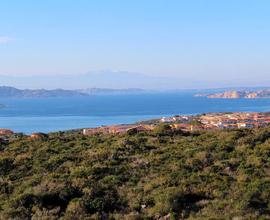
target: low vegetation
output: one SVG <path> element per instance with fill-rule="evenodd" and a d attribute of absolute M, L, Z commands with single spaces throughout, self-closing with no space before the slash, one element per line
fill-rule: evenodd
<path fill-rule="evenodd" d="M 45 139 L 33 139 L 23 136 L 19 136 L 8 143 L 2 143 L 0 149 L 0 219 L 63 219 L 67 220 L 86 219 L 150 219 L 270 219 L 270 129 L 203 131 L 188 133 L 177 131 L 171 131 L 167 126 L 161 126 L 149 133 L 142 133 L 132 132 L 120 135 L 104 135 L 84 136 L 77 132 L 49 134 Z"/>

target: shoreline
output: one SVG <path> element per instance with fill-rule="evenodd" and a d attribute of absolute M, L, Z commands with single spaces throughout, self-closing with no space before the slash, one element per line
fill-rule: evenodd
<path fill-rule="evenodd" d="M 130 122 L 117 123 L 113 123 L 113 121 L 105 123 L 99 123 L 95 125 L 89 126 L 88 122 L 85 122 L 85 126 L 80 126 L 73 128 L 64 128 L 63 124 L 63 129 L 53 130 L 47 132 L 41 129 L 33 128 L 27 132 L 22 131 L 2 126 L 0 128 L 4 129 L 8 129 L 14 131 L 14 133 L 22 133 L 28 135 L 32 133 L 47 133 L 45 134 L 61 132 L 79 131 L 83 131 L 86 129 L 91 130 L 108 128 L 108 129 L 112 128 L 117 129 L 120 127 L 127 126 L 131 127 L 138 126 L 156 126 L 162 123 L 172 125 L 186 130 L 201 129 L 199 130 L 209 129 L 213 129 L 220 128 L 218 129 L 231 128 L 249 128 L 264 127 L 270 124 L 270 111 L 263 112 L 263 111 L 258 112 L 250 111 L 242 111 L 240 112 L 211 112 L 199 114 L 190 114 L 168 115 L 152 115 L 152 117 L 147 117 L 144 119 L 135 120 L 135 118 L 140 118 L 140 116 L 129 116 L 134 120 Z M 54 116 L 50 118 L 52 118 L 60 120 L 65 121 L 66 117 L 71 117 L 75 120 L 87 118 L 98 119 L 106 119 L 106 117 L 78 116 Z M 21 118 L 22 122 L 25 121 L 25 117 L 12 117 L 17 119 Z M 30 119 L 41 119 L 39 116 L 35 117 L 31 116 Z M 0 117 L 0 118 L 8 120 L 11 117 Z M 44 117 L 43 119 L 44 123 L 48 117 Z M 188 126 L 193 124 L 193 128 Z M 121 118 L 124 116 L 116 116 Z M 113 117 L 108 116 L 109 119 Z"/>

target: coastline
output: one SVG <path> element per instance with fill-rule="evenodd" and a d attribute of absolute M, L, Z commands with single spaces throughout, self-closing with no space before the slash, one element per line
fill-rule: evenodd
<path fill-rule="evenodd" d="M 104 117 L 95 117 L 95 120 L 101 120 L 97 124 L 90 126 L 85 122 L 85 126 L 81 126 L 70 128 L 63 126 L 63 129 L 48 131 L 36 128 L 32 128 L 27 133 L 22 130 L 15 130 L 9 127 L 1 126 L 2 129 L 7 129 L 11 130 L 15 133 L 22 133 L 28 135 L 38 132 L 39 133 L 52 133 L 59 132 L 82 131 L 86 134 L 107 133 L 124 133 L 131 129 L 138 128 L 142 131 L 150 131 L 162 124 L 170 125 L 172 129 L 189 131 L 200 130 L 226 129 L 257 128 L 268 127 L 270 124 L 270 112 L 214 112 L 210 113 L 195 114 L 175 115 L 169 115 L 165 116 L 157 115 L 151 117 L 147 117 L 143 120 L 140 116 L 136 118 L 131 116 L 125 123 L 112 123 L 114 122 L 101 123 Z M 66 117 L 52 117 L 56 122 L 65 121 Z M 74 117 L 73 119 L 78 121 L 82 117 Z M 21 122 L 25 122 L 25 119 L 21 117 Z M 47 118 L 43 118 L 43 122 L 47 122 Z M 15 117 L 15 120 L 20 121 L 18 117 Z M 5 120 L 10 121 L 9 116 Z M 34 121 L 36 117 L 30 117 Z M 38 121 L 40 121 L 41 117 L 37 117 Z M 0 121 L 4 119 L 0 117 Z"/>
<path fill-rule="evenodd" d="M 34 132 L 42 132 L 46 133 L 76 129 L 96 127 L 104 125 L 127 124 L 135 123 L 146 120 L 151 119 L 166 117 L 177 115 L 192 115 L 215 112 L 266 112 L 270 110 L 270 100 L 266 99 L 208 99 L 204 97 L 193 97 L 193 94 L 158 94 L 153 95 L 119 96 L 109 96 L 70 98 L 44 99 L 0 99 L 0 103 L 9 107 L 0 109 L 0 128 L 8 128 L 18 132 L 30 134 Z"/>

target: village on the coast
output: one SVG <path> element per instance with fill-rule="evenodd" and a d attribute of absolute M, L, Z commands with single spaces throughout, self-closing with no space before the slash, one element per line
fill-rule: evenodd
<path fill-rule="evenodd" d="M 107 134 L 112 134 L 125 133 L 131 130 L 142 131 L 152 131 L 157 126 L 161 123 L 165 123 L 169 125 L 172 130 L 179 130 L 190 131 L 199 130 L 222 129 L 238 129 L 259 128 L 268 126 L 270 123 L 270 113 L 264 113 L 252 112 L 248 113 L 239 112 L 235 113 L 212 113 L 197 115 L 178 115 L 170 117 L 163 117 L 160 119 L 145 121 L 135 124 L 127 125 L 123 125 L 103 126 L 95 128 L 87 128 L 83 129 L 83 135 L 92 135 L 100 133 Z"/>
<path fill-rule="evenodd" d="M 81 129 L 83 135 L 108 134 L 121 134 L 126 133 L 130 131 L 143 132 L 151 131 L 161 124 L 165 124 L 169 125 L 170 129 L 173 130 L 194 131 L 199 130 L 224 129 L 246 129 L 267 127 L 270 123 L 270 113 L 268 112 L 263 113 L 255 112 L 236 112 L 234 113 L 211 113 L 196 115 L 177 115 L 169 117 L 164 117 L 157 119 L 153 119 L 133 124 L 116 125 L 106 126 L 102 126 L 94 128 L 87 128 Z M 2 128 L 0 131 L 0 143 L 7 141 L 7 137 L 13 136 L 17 134 L 13 131 L 9 129 Z M 37 132 L 28 136 L 33 140 L 38 139 L 46 138 L 48 134 Z"/>

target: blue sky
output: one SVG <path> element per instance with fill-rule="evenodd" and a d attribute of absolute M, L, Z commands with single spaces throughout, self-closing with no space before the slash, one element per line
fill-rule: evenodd
<path fill-rule="evenodd" d="M 155 77 L 169 77 L 183 80 L 192 87 L 192 80 L 207 82 L 205 86 L 218 84 L 222 86 L 237 85 L 270 85 L 270 15 L 269 11 L 270 1 L 266 0 L 135 0 L 50 0 L 43 1 L 24 0 L 1 1 L 0 12 L 0 75 L 22 76 L 27 75 L 46 75 L 81 74 L 93 71 L 104 70 L 117 70 L 142 73 Z"/>

